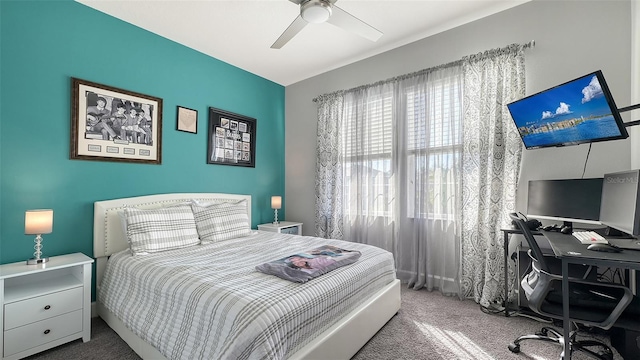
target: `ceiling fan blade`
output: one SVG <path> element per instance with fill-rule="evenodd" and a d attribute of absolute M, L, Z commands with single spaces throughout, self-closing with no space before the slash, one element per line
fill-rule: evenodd
<path fill-rule="evenodd" d="M 299 4 L 305 0 L 289 0 L 289 1 L 298 5 L 301 5 Z"/>
<path fill-rule="evenodd" d="M 326 21 L 345 30 L 346 30 L 354 33 L 367 39 L 375 42 L 383 35 L 380 31 L 369 25 L 343 10 L 335 5 L 332 5 L 332 16 Z"/>
<path fill-rule="evenodd" d="M 273 44 L 271 47 L 273 49 L 280 49 L 297 34 L 308 24 L 301 16 L 298 16 L 289 26 L 282 34 Z"/>

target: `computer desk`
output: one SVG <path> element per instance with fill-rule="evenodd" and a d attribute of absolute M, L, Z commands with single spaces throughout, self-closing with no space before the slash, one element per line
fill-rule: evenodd
<path fill-rule="evenodd" d="M 640 270 L 640 251 L 636 250 L 624 250 L 619 253 L 610 253 L 587 250 L 588 245 L 582 244 L 573 236 L 555 232 L 543 232 L 543 235 L 548 239 L 554 253 L 557 258 L 561 259 L 562 267 L 562 288 L 563 310 L 563 334 L 565 339 L 568 339 L 571 327 L 571 322 L 569 319 L 569 307 L 568 268 L 570 263 L 609 267 L 623 268 L 636 270 Z M 565 359 L 570 359 L 571 357 L 569 342 L 565 342 L 564 349 Z"/>

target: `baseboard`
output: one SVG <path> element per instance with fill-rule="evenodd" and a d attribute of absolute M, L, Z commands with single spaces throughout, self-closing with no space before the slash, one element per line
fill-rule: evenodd
<path fill-rule="evenodd" d="M 97 304 L 95 301 L 91 303 L 91 318 L 98 317 Z"/>

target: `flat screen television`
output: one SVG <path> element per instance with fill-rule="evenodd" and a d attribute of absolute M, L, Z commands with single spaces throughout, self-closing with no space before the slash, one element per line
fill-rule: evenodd
<path fill-rule="evenodd" d="M 592 224 L 600 224 L 601 202 L 603 183 L 603 178 L 590 178 L 586 179 L 535 180 L 529 180 L 527 204 L 527 216 L 533 218 L 559 221 L 563 221 L 565 225 L 572 227 L 573 222 Z"/>
<path fill-rule="evenodd" d="M 508 104 L 508 108 L 526 148 L 531 149 L 562 146 L 627 138 L 628 134 L 619 113 L 602 73 L 600 70 Z"/>

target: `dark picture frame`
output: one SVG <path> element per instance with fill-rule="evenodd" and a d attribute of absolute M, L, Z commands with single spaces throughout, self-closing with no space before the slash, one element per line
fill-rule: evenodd
<path fill-rule="evenodd" d="M 162 98 L 147 95 L 72 77 L 72 83 L 70 159 L 161 164 L 162 114 Z"/>
<path fill-rule="evenodd" d="M 207 159 L 207 164 L 217 164 L 250 167 L 255 167 L 256 129 L 256 119 L 223 110 L 210 107 L 209 112 Z"/>
<path fill-rule="evenodd" d="M 176 130 L 196 134 L 197 134 L 198 113 L 197 110 L 192 109 L 180 106 L 177 106 L 177 119 Z"/>

